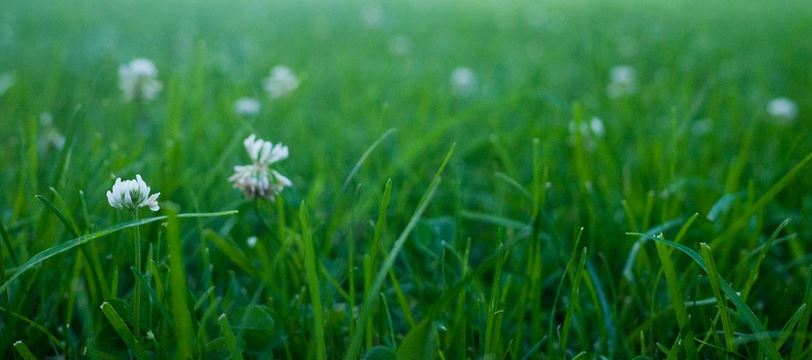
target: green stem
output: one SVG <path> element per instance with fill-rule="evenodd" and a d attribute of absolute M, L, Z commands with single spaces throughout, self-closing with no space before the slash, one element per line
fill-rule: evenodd
<path fill-rule="evenodd" d="M 140 335 L 141 305 L 141 287 L 138 280 L 134 280 L 133 311 L 133 331 L 136 338 Z M 141 245 L 140 228 L 141 227 L 137 226 L 134 229 L 135 233 L 134 246 L 134 264 L 136 276 L 140 277 L 142 273 Z M 135 221 L 139 220 L 137 208 L 132 212 Z"/>

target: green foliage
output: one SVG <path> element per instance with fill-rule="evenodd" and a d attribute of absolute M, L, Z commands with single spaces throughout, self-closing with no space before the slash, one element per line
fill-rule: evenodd
<path fill-rule="evenodd" d="M 797 0 L 771 2 L 574 0 L 565 2 L 452 0 L 305 2 L 299 1 L 0 1 L 0 290 L 0 354 L 25 358 L 434 359 L 601 359 L 812 358 L 812 292 L 812 175 L 811 113 L 812 2 Z M 289 146 L 291 157 L 272 166 L 294 183 L 273 201 L 247 199 L 227 182 L 234 165 L 247 163 L 242 141 L 250 134 Z M 118 66 L 139 56 L 154 60 L 163 89 L 154 101 L 125 101 L 118 87 Z M 105 195 L 117 177 L 131 178 L 140 173 L 160 199 L 160 212 L 141 210 L 139 219 L 109 206 Z M 288 65 L 301 81 L 296 91 L 273 100 L 263 90 L 263 79 L 275 65 Z M 611 70 L 620 64 L 635 69 L 636 89 L 620 96 L 610 94 Z M 794 121 L 770 116 L 767 103 L 780 96 L 794 100 L 799 110 Z M 471 68 L 477 83 L 469 93 L 454 88 L 449 79 L 457 67 Z M 234 113 L 234 101 L 242 97 L 258 98 L 262 110 L 248 117 Z"/>

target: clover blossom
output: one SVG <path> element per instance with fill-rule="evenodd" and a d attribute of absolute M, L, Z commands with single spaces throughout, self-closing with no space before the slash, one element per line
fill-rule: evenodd
<path fill-rule="evenodd" d="M 107 191 L 106 196 L 111 207 L 118 209 L 124 209 L 134 211 L 141 207 L 148 207 L 153 211 L 158 211 L 160 208 L 157 201 L 160 193 L 150 194 L 150 188 L 138 174 L 135 180 L 128 180 L 122 181 L 120 177 L 116 179 L 111 191 Z"/>
<path fill-rule="evenodd" d="M 283 97 L 291 93 L 299 86 L 300 82 L 292 70 L 285 66 L 277 65 L 271 69 L 270 75 L 264 80 L 264 88 L 271 98 L 274 99 Z"/>
<path fill-rule="evenodd" d="M 617 98 L 632 94 L 637 92 L 637 77 L 635 69 L 633 67 L 626 65 L 620 65 L 613 67 L 610 71 L 611 82 L 607 85 L 607 95 L 612 98 Z"/>
<path fill-rule="evenodd" d="M 289 179 L 269 166 L 288 157 L 288 147 L 281 144 L 276 144 L 257 138 L 255 134 L 252 134 L 242 142 L 253 163 L 246 165 L 239 165 L 234 167 L 234 173 L 228 180 L 233 183 L 233 187 L 242 191 L 247 199 L 253 199 L 261 197 L 274 201 L 277 195 L 282 192 L 284 188 L 293 185 Z"/>
<path fill-rule="evenodd" d="M 119 81 L 119 87 L 123 93 L 125 100 L 132 101 L 136 99 L 151 100 L 155 99 L 163 86 L 161 82 L 157 79 L 158 71 L 154 63 L 150 60 L 143 58 L 136 58 L 126 64 L 120 65 L 118 69 Z"/>
<path fill-rule="evenodd" d="M 236 113 L 241 116 L 250 116 L 255 115 L 259 112 L 261 108 L 261 104 L 257 99 L 248 97 L 239 98 L 235 103 L 234 108 Z"/>
<path fill-rule="evenodd" d="M 453 92 L 458 95 L 465 96 L 472 94 L 477 89 L 477 79 L 475 73 L 470 68 L 464 67 L 458 67 L 452 71 L 450 78 L 450 82 Z"/>
<path fill-rule="evenodd" d="M 780 120 L 785 123 L 792 122 L 797 116 L 798 112 L 798 108 L 795 102 L 788 98 L 783 97 L 777 98 L 770 101 L 767 108 L 769 114 L 773 117 Z"/>

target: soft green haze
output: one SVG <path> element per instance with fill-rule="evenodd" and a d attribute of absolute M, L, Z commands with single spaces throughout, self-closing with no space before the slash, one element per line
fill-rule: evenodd
<path fill-rule="evenodd" d="M 14 81 L 0 98 L 0 217 L 4 229 L 1 242 L 0 351 L 3 357 L 277 359 L 599 359 L 812 358 L 812 244 L 812 137 L 812 2 L 806 1 L 383 1 L 37 1 L 0 1 L 0 83 Z M 291 157 L 272 166 L 293 181 L 277 202 L 247 200 L 227 181 L 235 166 L 249 162 L 241 141 L 250 134 L 289 146 Z M 163 88 L 155 101 L 127 103 L 118 87 L 118 66 L 140 56 L 156 62 Z M 142 208 L 135 223 L 128 211 L 111 208 L 105 195 L 117 177 L 133 179 L 137 173 L 161 196 L 159 213 Z M 272 67 L 280 64 L 291 68 L 302 84 L 286 97 L 271 100 L 261 85 Z M 636 92 L 618 98 L 607 96 L 612 67 L 627 65 L 636 71 Z M 458 66 L 472 69 L 477 85 L 470 94 L 454 90 L 448 79 Z M 794 121 L 770 116 L 767 104 L 784 96 L 798 105 Z M 262 108 L 257 116 L 237 116 L 233 102 L 245 96 L 259 98 Z M 62 149 L 44 141 L 56 130 L 66 137 Z M 141 265 L 136 267 L 134 245 L 141 242 Z M 49 111 L 54 129 L 39 121 Z"/>

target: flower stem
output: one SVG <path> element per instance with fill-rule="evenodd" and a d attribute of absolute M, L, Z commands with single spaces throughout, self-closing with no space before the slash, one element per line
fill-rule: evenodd
<path fill-rule="evenodd" d="M 256 215 L 259 219 L 263 226 L 275 236 L 281 239 L 278 234 L 277 232 L 268 222 L 263 216 L 259 206 L 259 201 L 258 199 L 254 199 L 253 204 L 253 209 Z"/>
<path fill-rule="evenodd" d="M 140 335 L 141 305 L 141 288 L 139 279 L 134 279 L 133 311 L 134 334 L 136 338 Z M 142 272 L 141 247 L 140 227 L 137 226 L 133 228 L 135 232 L 134 247 L 134 265 L 136 277 L 140 277 Z M 138 220 L 138 212 L 137 209 L 133 211 L 134 220 Z"/>

